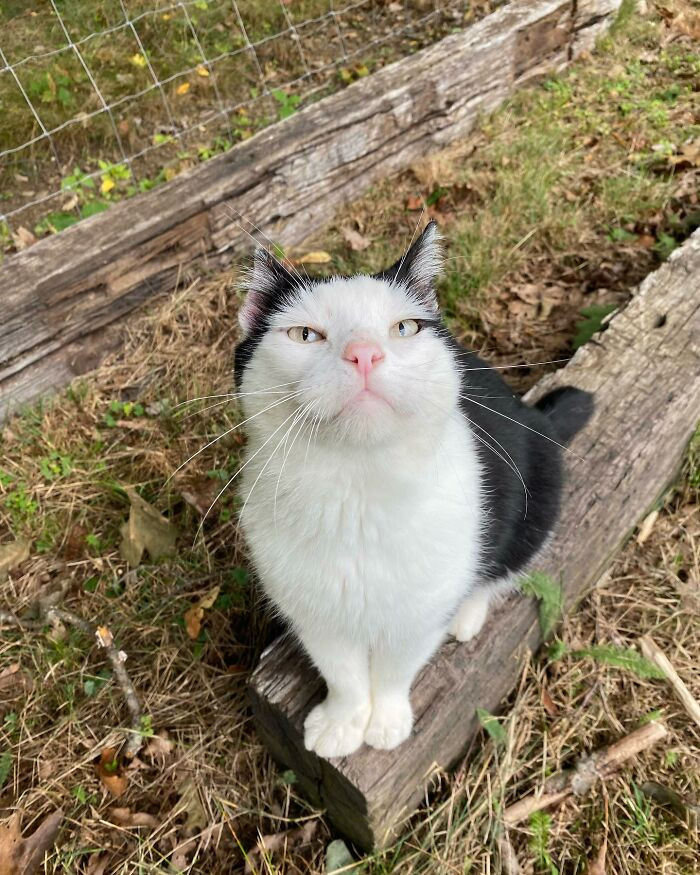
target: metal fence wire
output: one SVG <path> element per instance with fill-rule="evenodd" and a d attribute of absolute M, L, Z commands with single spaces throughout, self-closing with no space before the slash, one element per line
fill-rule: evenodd
<path fill-rule="evenodd" d="M 306 104 L 432 42 L 466 23 L 474 14 L 464 0 L 163 0 L 4 0 L 0 9 L 0 253 L 23 248 L 43 234 L 52 233 L 105 208 L 113 201 L 146 190 L 246 138 L 273 121 L 287 117 Z"/>

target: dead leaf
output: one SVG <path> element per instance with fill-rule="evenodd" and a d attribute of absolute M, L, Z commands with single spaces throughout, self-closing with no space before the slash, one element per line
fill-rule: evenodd
<path fill-rule="evenodd" d="M 645 518 L 641 525 L 636 539 L 638 544 L 642 546 L 652 533 L 655 524 L 659 516 L 659 510 L 654 510 Z"/>
<path fill-rule="evenodd" d="M 0 672 L 0 718 L 15 708 L 19 700 L 26 698 L 31 692 L 34 686 L 32 678 L 21 669 L 19 663 L 14 663 Z"/>
<path fill-rule="evenodd" d="M 668 162 L 680 169 L 694 167 L 700 167 L 700 138 L 696 138 L 690 142 L 682 145 L 679 150 L 678 153 L 669 157 Z"/>
<path fill-rule="evenodd" d="M 545 710 L 550 717 L 557 717 L 559 713 L 559 709 L 549 693 L 547 687 L 542 688 L 541 700 Z"/>
<path fill-rule="evenodd" d="M 18 539 L 11 542 L 0 545 L 0 583 L 7 580 L 9 571 L 17 567 L 29 557 L 30 553 L 30 547 L 29 542 L 23 539 Z"/>
<path fill-rule="evenodd" d="M 171 754 L 175 744 L 170 740 L 165 730 L 151 737 L 143 749 L 143 754 L 157 761 L 164 762 Z"/>
<path fill-rule="evenodd" d="M 25 838 L 22 837 L 20 824 L 21 816 L 17 811 L 6 824 L 0 826 L 0 875 L 34 875 L 42 865 L 45 853 L 53 846 L 63 817 L 63 811 L 59 809 L 43 819 L 35 831 Z"/>
<path fill-rule="evenodd" d="M 100 853 L 96 854 L 92 854 L 89 859 L 86 871 L 86 875 L 104 875 L 105 872 L 110 860 L 110 855 L 107 853 Z"/>
<path fill-rule="evenodd" d="M 587 875 L 606 875 L 606 866 L 607 840 L 607 836 L 605 836 L 599 850 L 594 859 L 589 862 L 587 871 Z"/>
<path fill-rule="evenodd" d="M 202 621 L 204 614 L 204 609 L 198 605 L 193 605 L 183 616 L 187 633 L 192 640 L 196 640 L 200 634 Z"/>
<path fill-rule="evenodd" d="M 140 564 L 144 551 L 147 551 L 153 561 L 161 557 L 174 554 L 178 532 L 173 523 L 164 517 L 151 505 L 139 496 L 134 487 L 125 487 L 131 503 L 129 519 L 120 528 L 122 539 L 120 546 L 120 555 L 130 566 L 134 567 Z"/>
<path fill-rule="evenodd" d="M 209 590 L 205 595 L 200 598 L 199 602 L 199 606 L 206 610 L 211 609 L 219 596 L 220 586 L 217 585 Z"/>
<path fill-rule="evenodd" d="M 186 813 L 186 819 L 185 826 L 187 830 L 193 833 L 204 829 L 208 822 L 208 816 L 201 802 L 198 787 L 192 777 L 188 777 L 178 786 L 178 792 L 181 798 L 180 801 L 182 808 Z"/>
<path fill-rule="evenodd" d="M 371 245 L 371 241 L 352 228 L 343 225 L 340 229 L 343 237 L 352 251 L 363 251 Z"/>
<path fill-rule="evenodd" d="M 122 808 L 116 807 L 109 810 L 109 815 L 112 822 L 122 826 L 131 827 L 149 827 L 154 829 L 158 827 L 160 823 L 157 818 L 152 815 L 145 812 L 132 812 L 130 808 Z"/>
<path fill-rule="evenodd" d="M 33 233 L 21 225 L 17 230 L 18 231 L 12 233 L 12 238 L 17 251 L 21 251 L 27 248 L 37 242 L 37 238 Z"/>
<path fill-rule="evenodd" d="M 291 849 L 305 845 L 311 841 L 319 826 L 319 820 L 309 820 L 301 827 L 273 834 L 261 835 L 255 848 L 251 849 L 246 856 L 245 873 L 254 873 L 253 863 L 257 864 L 260 857 L 264 854 L 268 855 L 281 850 L 287 852 Z"/>
<path fill-rule="evenodd" d="M 418 196 L 412 196 L 407 199 L 406 204 L 406 209 L 410 211 L 420 210 L 424 207 L 424 202 L 422 198 Z"/>
<path fill-rule="evenodd" d="M 292 260 L 295 265 L 308 264 L 326 264 L 331 262 L 332 258 L 328 252 L 322 251 L 312 251 Z"/>
<path fill-rule="evenodd" d="M 215 586 L 202 596 L 197 603 L 191 606 L 185 613 L 183 618 L 188 636 L 194 641 L 199 635 L 205 610 L 211 609 L 219 595 L 220 590 L 220 586 Z"/>
<path fill-rule="evenodd" d="M 100 780 L 103 785 L 115 798 L 119 798 L 127 790 L 128 780 L 117 758 L 117 750 L 114 748 L 106 748 L 101 751 L 99 763 L 97 765 L 97 773 Z"/>

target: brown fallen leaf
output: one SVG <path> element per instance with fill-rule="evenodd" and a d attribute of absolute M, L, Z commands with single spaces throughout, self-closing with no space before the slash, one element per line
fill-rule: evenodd
<path fill-rule="evenodd" d="M 557 717 L 559 713 L 559 709 L 549 693 L 547 688 L 543 686 L 541 697 L 542 704 L 545 710 L 550 717 Z"/>
<path fill-rule="evenodd" d="M 126 490 L 131 503 L 129 519 L 120 528 L 122 539 L 120 546 L 120 555 L 130 566 L 134 567 L 140 564 L 144 551 L 148 552 L 151 559 L 155 560 L 174 553 L 178 531 L 173 523 L 161 515 L 159 511 L 139 496 L 135 489 L 129 486 Z"/>
<path fill-rule="evenodd" d="M 110 855 L 107 853 L 98 853 L 96 854 L 92 854 L 89 858 L 85 875 L 104 875 L 105 872 L 110 861 Z"/>
<path fill-rule="evenodd" d="M 63 811 L 59 809 L 44 819 L 33 833 L 23 838 L 21 832 L 21 815 L 17 811 L 5 825 L 0 825 L 0 875 L 34 875 L 42 865 L 45 853 L 53 846 L 63 817 Z"/>
<path fill-rule="evenodd" d="M 290 849 L 308 844 L 312 839 L 319 826 L 319 820 L 309 820 L 301 827 L 272 834 L 261 835 L 255 848 L 251 849 L 246 856 L 245 873 L 251 873 L 255 871 L 252 864 L 257 863 L 262 854 L 270 854 L 284 849 L 286 853 Z"/>
<path fill-rule="evenodd" d="M 181 783 L 178 787 L 178 792 L 180 796 L 180 803 L 186 814 L 185 828 L 190 834 L 204 829 L 208 822 L 208 816 L 201 802 L 199 790 L 194 779 L 188 776 Z"/>
<path fill-rule="evenodd" d="M 643 520 L 636 538 L 638 544 L 642 545 L 647 541 L 651 534 L 659 515 L 659 510 L 657 509 L 648 514 L 646 518 Z"/>
<path fill-rule="evenodd" d="M 199 514 L 203 516 L 215 501 L 221 489 L 221 483 L 217 480 L 207 477 L 198 477 L 189 481 L 186 486 L 179 490 L 180 494 L 185 501 L 196 510 Z"/>
<path fill-rule="evenodd" d="M 420 210 L 424 207 L 424 203 L 423 199 L 419 196 L 410 196 L 406 202 L 406 209 L 410 211 Z"/>
<path fill-rule="evenodd" d="M 183 616 L 184 621 L 187 634 L 192 640 L 196 640 L 200 634 L 202 622 L 204 615 L 204 609 L 197 604 L 190 607 Z"/>
<path fill-rule="evenodd" d="M 343 225 L 340 229 L 342 235 L 352 251 L 363 251 L 371 245 L 371 241 L 352 228 Z"/>
<path fill-rule="evenodd" d="M 27 248 L 37 242 L 37 238 L 31 231 L 21 225 L 17 230 L 18 231 L 12 233 L 12 239 L 18 252 Z"/>
<path fill-rule="evenodd" d="M 191 606 L 185 613 L 183 617 L 187 633 L 190 638 L 194 640 L 199 636 L 201 629 L 202 621 L 204 617 L 204 612 L 212 607 L 218 597 L 220 590 L 220 586 L 215 586 L 202 596 L 197 603 Z"/>
<path fill-rule="evenodd" d="M 19 701 L 26 698 L 31 692 L 34 686 L 32 678 L 22 670 L 19 663 L 14 663 L 0 671 L 0 718 L 10 711 L 15 709 Z"/>
<path fill-rule="evenodd" d="M 331 262 L 332 258 L 328 252 L 322 251 L 313 251 L 305 254 L 292 260 L 295 265 L 310 264 L 326 264 Z"/>
<path fill-rule="evenodd" d="M 0 545 L 0 582 L 6 581 L 8 577 L 9 571 L 17 567 L 29 557 L 30 553 L 30 547 L 29 542 L 23 539 L 17 539 L 8 543 Z"/>
<path fill-rule="evenodd" d="M 151 737 L 143 749 L 143 754 L 156 761 L 163 762 L 171 755 L 174 747 L 173 741 L 169 739 L 168 734 L 164 731 Z"/>
<path fill-rule="evenodd" d="M 99 763 L 97 765 L 97 774 L 100 781 L 103 785 L 115 798 L 119 798 L 127 790 L 128 780 L 117 757 L 117 750 L 114 748 L 106 748 L 101 751 Z"/>
<path fill-rule="evenodd" d="M 143 812 L 132 812 L 130 808 L 113 807 L 108 813 L 112 822 L 125 827 L 149 827 L 154 829 L 158 827 L 160 823 L 158 819 L 149 813 Z"/>

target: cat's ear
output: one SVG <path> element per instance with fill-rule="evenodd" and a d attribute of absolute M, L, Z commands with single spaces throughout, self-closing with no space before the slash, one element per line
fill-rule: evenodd
<path fill-rule="evenodd" d="M 435 297 L 434 284 L 442 269 L 443 261 L 443 251 L 440 242 L 441 238 L 435 221 L 431 221 L 403 257 L 392 266 L 383 272 L 383 278 L 405 286 L 411 291 L 423 298 L 433 301 Z"/>
<path fill-rule="evenodd" d="M 278 260 L 263 248 L 257 248 L 254 254 L 252 267 L 245 273 L 241 286 L 246 294 L 245 300 L 239 311 L 238 317 L 241 328 L 246 335 L 251 334 L 260 323 L 277 291 L 289 282 L 289 272 Z"/>

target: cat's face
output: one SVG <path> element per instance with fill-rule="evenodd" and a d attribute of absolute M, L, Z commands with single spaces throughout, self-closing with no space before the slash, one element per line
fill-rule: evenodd
<path fill-rule="evenodd" d="M 265 253 L 259 253 L 248 283 L 248 295 L 240 316 L 246 337 L 236 353 L 239 383 L 244 393 L 243 399 L 246 415 L 260 414 L 251 426 L 265 429 L 278 424 L 297 409 L 300 416 L 288 419 L 299 429 L 316 421 L 323 437 L 360 444 L 375 444 L 400 436 L 419 422 L 434 421 L 451 414 L 457 402 L 459 378 L 454 356 L 438 330 L 440 324 L 432 282 L 441 262 L 434 225 L 430 225 L 401 262 L 377 277 L 359 276 L 315 282 L 292 275 Z M 273 404 L 265 414 L 259 412 Z"/>

